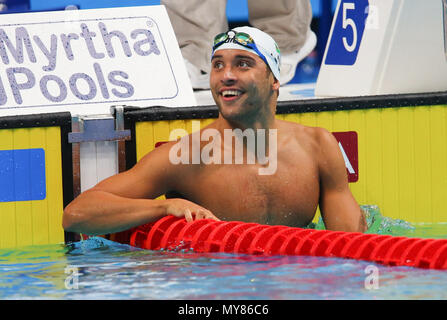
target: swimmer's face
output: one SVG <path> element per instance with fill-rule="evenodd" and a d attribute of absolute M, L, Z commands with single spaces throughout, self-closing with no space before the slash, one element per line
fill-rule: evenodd
<path fill-rule="evenodd" d="M 230 49 L 218 50 L 213 56 L 211 64 L 210 85 L 213 97 L 223 117 L 229 120 L 248 120 L 249 117 L 254 117 L 261 112 L 270 112 L 270 105 L 272 101 L 276 101 L 277 97 L 275 93 L 279 88 L 279 82 L 274 78 L 273 74 L 261 58 L 255 54 L 244 50 Z"/>

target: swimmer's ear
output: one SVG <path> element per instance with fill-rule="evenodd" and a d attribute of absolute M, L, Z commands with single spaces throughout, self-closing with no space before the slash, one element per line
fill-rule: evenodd
<path fill-rule="evenodd" d="M 280 84 L 279 80 L 277 80 L 274 76 L 273 89 L 274 90 L 279 90 L 280 86 Z"/>
<path fill-rule="evenodd" d="M 277 91 L 279 97 L 279 92 L 280 84 L 279 80 L 274 77 L 272 73 L 273 78 L 274 82 L 273 80 L 272 89 L 273 91 Z"/>

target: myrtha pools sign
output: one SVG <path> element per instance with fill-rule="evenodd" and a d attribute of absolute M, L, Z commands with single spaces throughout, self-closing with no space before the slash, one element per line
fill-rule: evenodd
<path fill-rule="evenodd" d="M 65 11 L 11 15 L 4 15 L 0 22 L 0 109 L 57 106 L 74 106 L 83 107 L 88 104 L 92 108 L 99 104 L 127 104 L 141 106 L 156 105 L 194 105 L 195 103 L 177 43 L 164 7 L 160 6 L 142 7 L 88 10 L 69 10 Z"/>

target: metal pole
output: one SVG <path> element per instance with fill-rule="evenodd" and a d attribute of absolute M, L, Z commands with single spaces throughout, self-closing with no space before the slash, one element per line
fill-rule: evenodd
<path fill-rule="evenodd" d="M 444 40 L 444 46 L 446 62 L 447 60 L 447 0 L 443 0 L 443 20 L 444 34 L 443 32 Z"/>

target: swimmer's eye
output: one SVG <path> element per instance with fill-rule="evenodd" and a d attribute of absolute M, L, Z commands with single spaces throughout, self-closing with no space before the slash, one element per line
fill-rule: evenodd
<path fill-rule="evenodd" d="M 248 61 L 244 60 L 241 60 L 238 62 L 238 66 L 241 67 L 246 68 L 251 67 L 251 63 Z"/>
<path fill-rule="evenodd" d="M 223 67 L 223 63 L 220 61 L 215 61 L 213 64 L 213 68 L 218 69 L 222 69 Z"/>
<path fill-rule="evenodd" d="M 235 66 L 243 68 L 248 68 L 252 67 L 253 63 L 251 61 L 243 60 L 238 60 L 235 64 Z M 220 69 L 224 68 L 224 63 L 221 61 L 218 60 L 214 61 L 212 65 L 214 69 Z"/>

